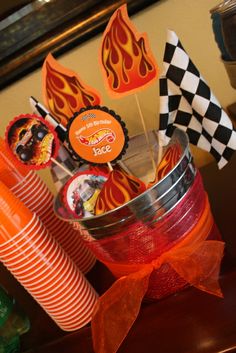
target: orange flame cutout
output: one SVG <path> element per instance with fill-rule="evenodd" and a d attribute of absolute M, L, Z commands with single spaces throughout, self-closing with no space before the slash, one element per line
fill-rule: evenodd
<path fill-rule="evenodd" d="M 145 185 L 142 181 L 135 177 L 127 174 L 118 170 L 113 170 L 110 174 L 109 178 L 105 183 L 97 199 L 95 210 L 95 214 L 98 215 L 120 206 L 129 201 L 140 194 L 146 189 Z"/>
<path fill-rule="evenodd" d="M 99 105 L 101 100 L 99 94 L 92 88 L 82 82 L 76 73 L 61 66 L 50 53 L 45 60 L 43 66 L 43 94 L 44 102 L 53 116 L 62 124 L 66 126 L 70 118 L 83 107 L 90 106 Z"/>
<path fill-rule="evenodd" d="M 138 90 L 139 90 L 157 78 L 158 70 L 157 65 L 149 47 L 146 34 L 140 35 L 132 24 L 128 16 L 126 4 L 119 7 L 111 18 L 103 35 L 100 58 L 103 75 L 109 92 L 113 97 L 117 98 L 117 95 L 126 95 Z"/>
<path fill-rule="evenodd" d="M 172 170 L 179 160 L 181 155 L 181 149 L 179 145 L 175 144 L 173 144 L 167 149 L 161 161 L 157 167 L 156 172 L 156 176 L 154 181 L 150 183 L 149 184 L 149 188 L 160 180 Z"/>

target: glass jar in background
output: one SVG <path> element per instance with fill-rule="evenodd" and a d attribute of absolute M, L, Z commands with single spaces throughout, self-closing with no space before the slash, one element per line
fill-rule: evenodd
<path fill-rule="evenodd" d="M 30 323 L 28 318 L 26 314 L 19 307 L 15 299 L 8 295 L 4 288 L 0 286 L 0 353 L 14 353 L 19 352 L 20 348 L 20 336 L 28 331 L 30 327 Z"/>
<path fill-rule="evenodd" d="M 224 0 L 216 6 L 211 9 L 210 11 L 212 22 L 212 26 L 214 34 L 215 40 L 220 50 L 221 55 L 221 59 L 227 73 L 231 86 L 236 90 L 236 0 Z"/>
<path fill-rule="evenodd" d="M 221 19 L 222 33 L 225 47 L 230 57 L 231 62 L 232 61 L 236 61 L 236 2 L 235 0 L 225 1 L 224 7 L 223 5 L 219 10 L 220 17 Z"/>
<path fill-rule="evenodd" d="M 219 49 L 221 54 L 221 58 L 226 61 L 230 61 L 231 59 L 224 42 L 224 39 L 222 29 L 222 22 L 220 13 L 223 8 L 229 3 L 233 0 L 225 0 L 227 1 L 223 1 L 211 9 L 210 11 L 212 23 L 212 27 L 214 35 L 215 41 Z"/>

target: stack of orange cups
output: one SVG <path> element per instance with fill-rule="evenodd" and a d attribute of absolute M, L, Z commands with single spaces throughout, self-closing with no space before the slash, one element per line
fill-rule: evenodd
<path fill-rule="evenodd" d="M 74 263 L 58 243 L 55 238 L 50 235 L 37 215 L 33 213 L 0 181 L 0 259 L 3 263 L 14 276 L 36 300 L 58 325 L 62 329 L 66 331 L 72 331 L 80 328 L 86 325 L 91 319 L 92 312 L 97 298 L 97 294 Z"/>
<path fill-rule="evenodd" d="M 26 167 L 17 164 L 17 169 L 10 153 L 6 150 L 5 141 L 0 138 L 0 180 L 6 184 L 11 190 L 31 211 L 36 213 L 52 236 L 54 236 L 59 243 L 68 254 L 78 267 L 84 274 L 90 271 L 94 265 L 96 260 L 90 249 L 86 246 L 76 230 L 74 230 L 70 224 L 61 220 L 55 215 L 53 210 L 54 196 L 43 181 L 34 170 L 29 171 Z"/>

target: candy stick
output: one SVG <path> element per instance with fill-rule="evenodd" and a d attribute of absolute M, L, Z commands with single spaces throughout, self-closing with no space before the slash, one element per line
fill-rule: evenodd
<path fill-rule="evenodd" d="M 150 153 L 150 157 L 151 159 L 154 172 L 155 174 L 156 170 L 156 164 L 154 158 L 153 151 L 150 143 L 146 126 L 142 111 L 140 105 L 138 97 L 136 93 L 134 95 L 138 109 L 142 124 L 146 140 L 148 148 Z"/>

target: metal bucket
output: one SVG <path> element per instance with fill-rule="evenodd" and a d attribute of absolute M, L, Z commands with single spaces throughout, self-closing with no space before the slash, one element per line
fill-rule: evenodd
<path fill-rule="evenodd" d="M 165 177 L 138 196 L 120 207 L 98 216 L 80 219 L 72 219 L 60 203 L 60 194 L 55 201 L 55 211 L 65 220 L 72 222 L 79 229 L 78 236 L 82 236 L 87 245 L 99 261 L 103 262 L 117 278 L 132 272 L 128 272 L 121 266 L 134 265 L 152 262 L 184 238 L 198 223 L 206 204 L 206 194 L 200 173 L 194 166 L 193 159 L 189 149 L 189 144 L 187 136 L 183 131 L 176 129 L 169 144 L 178 144 L 181 150 L 181 157 L 174 167 Z M 182 289 L 187 285 L 186 281 L 178 275 L 168 263 L 163 263 L 160 268 L 153 271 L 150 278 L 148 290 L 145 296 L 147 298 L 158 299 Z M 131 174 L 141 178 L 147 174 L 152 167 L 144 136 L 137 136 L 130 141 L 130 147 L 127 154 L 123 160 L 123 166 L 129 170 Z M 216 239 L 220 236 L 214 225 L 212 229 L 206 236 L 210 239 Z M 159 147 L 157 139 L 152 139 L 152 146 L 155 153 Z M 117 270 L 117 265 L 122 267 L 122 270 Z"/>
<path fill-rule="evenodd" d="M 106 237 L 112 236 L 121 232 L 138 220 L 150 224 L 157 221 L 175 207 L 185 194 L 193 182 L 196 174 L 196 169 L 194 165 L 192 156 L 189 149 L 188 136 L 181 130 L 176 129 L 171 139 L 170 144 L 179 144 L 181 151 L 181 156 L 178 162 L 172 170 L 162 179 L 137 197 L 117 208 L 98 216 L 79 219 L 72 219 L 60 202 L 60 195 L 56 196 L 54 207 L 57 216 L 67 221 L 79 223 L 81 229 L 86 229 L 91 237 L 97 240 Z M 126 156 L 123 160 L 123 166 L 127 169 L 134 175 L 138 177 L 145 171 L 147 173 L 151 166 L 149 154 L 148 150 L 145 146 L 145 141 L 142 134 L 130 140 L 130 146 Z M 152 142 L 153 151 L 157 151 L 158 145 L 158 141 L 154 139 Z M 138 142 L 139 147 L 138 151 L 143 151 L 138 153 L 136 147 Z M 140 162 L 142 166 L 140 169 Z"/>

